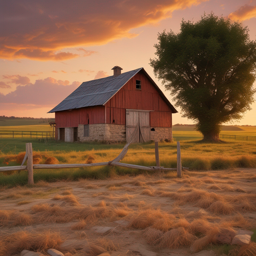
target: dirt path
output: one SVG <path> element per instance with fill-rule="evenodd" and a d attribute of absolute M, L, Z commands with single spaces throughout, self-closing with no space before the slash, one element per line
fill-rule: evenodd
<path fill-rule="evenodd" d="M 32 188 L 25 187 L 5 188 L 0 189 L 0 215 L 1 237 L 0 248 L 0 255 L 19 255 L 23 248 L 42 252 L 46 255 L 45 249 L 52 246 L 60 250 L 67 255 L 98 255 L 103 252 L 108 251 L 112 256 L 123 255 L 145 255 L 149 256 L 168 255 L 175 256 L 184 255 L 218 255 L 218 246 L 202 248 L 207 251 L 203 254 L 201 252 L 192 254 L 189 248 L 193 242 L 215 228 L 227 227 L 236 229 L 256 229 L 256 169 L 236 169 L 227 171 L 185 172 L 181 179 L 176 178 L 174 173 L 149 176 L 125 177 L 118 177 L 106 180 L 83 180 L 76 182 L 64 182 L 48 183 L 40 182 Z M 7 249 L 10 254 L 5 254 Z"/>

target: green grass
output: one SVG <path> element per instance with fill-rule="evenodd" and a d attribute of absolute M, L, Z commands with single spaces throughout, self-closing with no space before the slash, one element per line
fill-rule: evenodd
<path fill-rule="evenodd" d="M 173 126 L 173 137 L 176 141 L 189 140 L 199 140 L 203 138 L 202 134 L 199 132 L 195 130 L 195 126 L 187 126 L 183 125 L 185 126 Z M 233 126 L 235 127 L 229 126 L 222 126 L 221 130 L 220 135 L 228 135 L 247 136 L 255 136 L 255 140 L 256 138 L 256 126 Z M 246 140 L 246 138 L 241 138 L 242 140 Z"/>
<path fill-rule="evenodd" d="M 201 138 L 196 131 L 174 131 L 174 138 L 177 138 L 177 134 L 184 137 L 187 140 L 181 140 L 181 145 L 182 165 L 193 170 L 222 170 L 239 167 L 246 168 L 256 168 L 256 142 L 251 141 L 228 141 L 224 143 L 203 143 L 196 140 Z M 92 156 L 95 162 L 105 162 L 110 161 L 119 155 L 125 143 L 115 144 L 93 143 L 69 143 L 52 140 L 43 140 L 28 138 L 21 138 L 17 139 L 7 138 L 0 138 L 0 166 L 13 166 L 18 165 L 15 160 L 17 155 L 21 152 L 25 152 L 25 144 L 32 141 L 33 152 L 41 155 L 43 164 L 47 157 L 53 156 L 58 159 L 59 163 L 86 163 L 88 157 Z M 35 170 L 35 181 L 42 180 L 52 182 L 58 180 L 77 180 L 81 178 L 106 178 L 112 175 L 125 175 L 123 174 L 135 175 L 144 172 L 125 168 L 110 167 L 108 166 L 99 168 L 50 170 Z M 124 162 L 147 166 L 155 166 L 154 143 L 145 143 L 143 144 L 134 144 L 130 145 L 128 152 L 123 161 Z M 171 143 L 165 142 L 159 143 L 160 163 L 161 166 L 175 168 L 177 165 L 177 145 L 175 141 Z M 8 185 L 10 186 L 27 184 L 27 176 L 26 172 L 12 172 L 11 175 L 0 173 L 0 185 Z M 236 135 L 239 132 L 246 134 L 255 134 L 256 127 L 242 127 L 244 131 L 236 131 Z M 223 131 L 223 133 L 232 133 L 235 131 Z M 26 129 L 33 126 L 25 126 Z M 16 129 L 21 129 L 18 125 Z M 41 128 L 45 126 L 40 125 Z"/>

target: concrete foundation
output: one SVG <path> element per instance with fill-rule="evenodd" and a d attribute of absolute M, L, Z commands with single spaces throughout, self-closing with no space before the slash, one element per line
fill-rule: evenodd
<path fill-rule="evenodd" d="M 125 126 L 123 125 L 103 124 L 93 124 L 89 125 L 89 136 L 84 137 L 84 125 L 80 124 L 78 127 L 78 140 L 82 142 L 91 141 L 96 141 L 117 142 L 124 142 L 126 139 Z"/>
<path fill-rule="evenodd" d="M 84 126 L 85 125 L 81 124 L 78 127 L 78 141 L 85 142 L 93 141 L 106 142 L 125 142 L 126 140 L 126 129 L 125 125 L 105 124 L 93 124 L 89 125 L 89 136 L 84 137 Z M 150 140 L 155 141 L 172 141 L 172 128 L 164 128 L 154 127 L 155 131 L 150 131 Z"/>

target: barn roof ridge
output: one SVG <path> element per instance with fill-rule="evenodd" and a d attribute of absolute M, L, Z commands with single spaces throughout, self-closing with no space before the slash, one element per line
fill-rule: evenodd
<path fill-rule="evenodd" d="M 84 82 L 61 102 L 55 107 L 47 113 L 52 113 L 62 111 L 87 107 L 100 106 L 104 106 L 129 80 L 139 72 L 143 71 L 146 76 L 152 81 L 154 85 L 168 105 L 172 110 L 175 114 L 177 111 L 168 100 L 160 89 L 153 80 L 142 67 L 137 69 L 125 72 L 117 76 L 110 76 L 103 78 L 88 81 Z"/>

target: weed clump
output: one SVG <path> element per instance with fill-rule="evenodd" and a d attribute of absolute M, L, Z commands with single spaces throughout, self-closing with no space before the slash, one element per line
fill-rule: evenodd
<path fill-rule="evenodd" d="M 11 255 L 19 253 L 23 250 L 42 251 L 44 251 L 50 248 L 58 248 L 58 247 L 62 242 L 62 240 L 59 234 L 55 232 L 50 231 L 44 232 L 33 232 L 21 231 L 8 235 L 1 235 L 1 243 L 3 244 L 3 248 L 1 245 L 2 251 L 2 252 L 6 253 L 1 255 Z"/>
<path fill-rule="evenodd" d="M 58 159 L 52 156 L 50 157 L 49 157 L 45 160 L 45 164 L 58 164 L 59 163 Z"/>
<path fill-rule="evenodd" d="M 164 234 L 159 240 L 160 243 L 158 244 L 162 247 L 166 247 L 171 249 L 175 249 L 180 248 L 184 246 L 190 246 L 191 244 L 196 238 L 195 236 L 191 234 L 182 227 L 180 227 L 176 229 L 173 229 L 165 233 Z"/>

